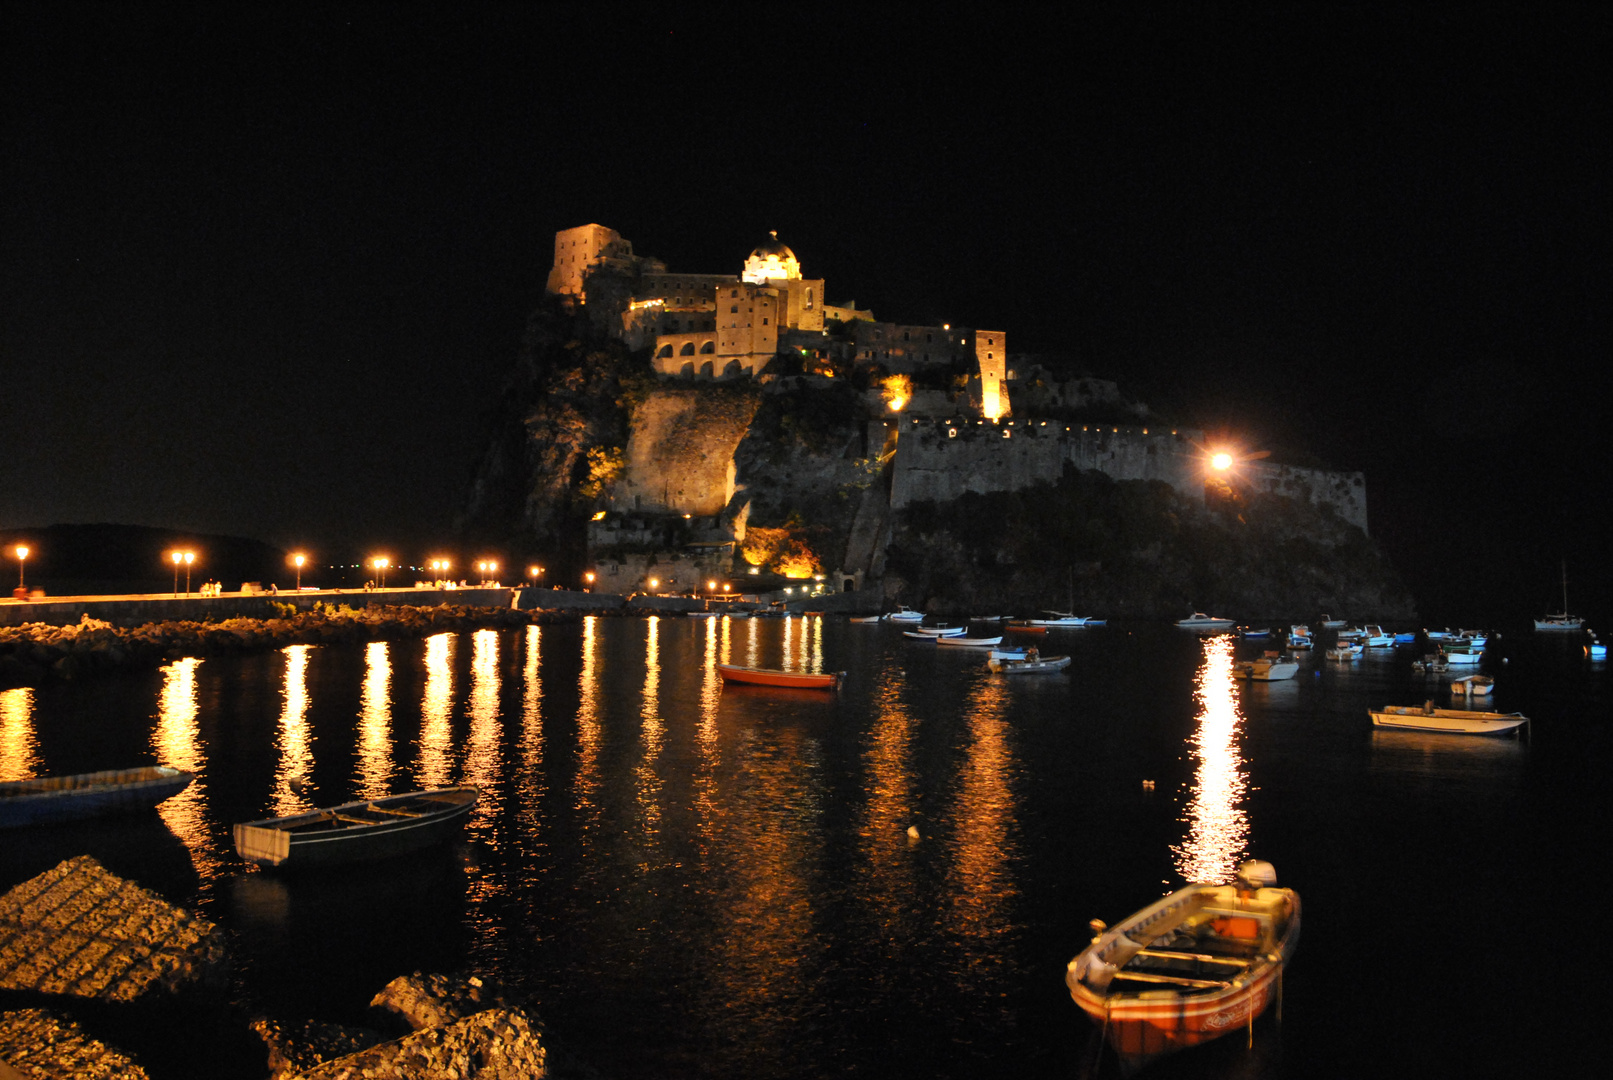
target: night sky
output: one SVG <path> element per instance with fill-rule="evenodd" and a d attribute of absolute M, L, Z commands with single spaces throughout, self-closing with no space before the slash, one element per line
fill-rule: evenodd
<path fill-rule="evenodd" d="M 326 551 L 382 545 L 416 559 L 449 535 L 527 316 L 544 286 L 555 230 L 597 220 L 682 272 L 734 272 L 765 230 L 776 229 L 837 303 L 852 299 L 881 317 L 1006 329 L 1012 352 L 1057 352 L 1185 423 L 1231 434 L 1251 448 L 1297 448 L 1368 475 L 1373 529 L 1432 615 L 1460 618 L 1484 588 L 1526 613 L 1556 606 L 1559 559 L 1568 560 L 1577 610 L 1613 614 L 1608 559 L 1609 136 L 1606 9 L 1484 17 L 1471 11 L 1224 14 L 1170 6 L 1096 20 L 942 22 L 931 8 L 899 21 L 853 12 L 774 19 L 768 9 L 649 5 L 575 17 L 548 9 L 341 7 L 260 16 L 53 5 L 0 13 L 0 527 L 112 521 L 243 535 Z"/>

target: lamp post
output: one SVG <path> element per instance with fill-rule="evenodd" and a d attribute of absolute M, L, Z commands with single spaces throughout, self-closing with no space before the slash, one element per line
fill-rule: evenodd
<path fill-rule="evenodd" d="M 379 588 L 385 589 L 385 572 L 389 565 L 389 559 L 385 557 L 377 557 L 373 558 L 373 567 L 378 571 L 379 584 Z"/>
<path fill-rule="evenodd" d="M 25 561 L 31 550 L 27 546 L 19 545 L 14 548 L 19 564 L 19 589 L 25 588 L 25 582 L 24 578 L 25 570 Z"/>
<path fill-rule="evenodd" d="M 179 569 L 184 561 L 184 553 L 175 549 L 169 553 L 174 566 L 173 590 L 173 594 L 177 599 L 178 595 L 178 577 Z"/>
<path fill-rule="evenodd" d="M 306 561 L 305 555 L 299 553 L 292 556 L 292 562 L 295 568 L 296 576 L 296 590 L 300 592 L 300 578 L 301 570 Z"/>
<path fill-rule="evenodd" d="M 184 558 L 186 581 L 186 596 L 188 597 L 191 587 L 191 571 L 192 565 L 195 559 L 195 553 L 190 551 L 183 552 Z"/>
<path fill-rule="evenodd" d="M 596 576 L 593 571 L 588 571 L 584 573 L 585 591 L 589 591 L 595 580 Z"/>
<path fill-rule="evenodd" d="M 535 587 L 538 584 L 543 572 L 543 567 L 539 565 L 533 565 L 529 567 L 529 579 Z"/>

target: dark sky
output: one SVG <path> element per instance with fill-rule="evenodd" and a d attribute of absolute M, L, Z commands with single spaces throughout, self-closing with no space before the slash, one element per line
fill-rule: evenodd
<path fill-rule="evenodd" d="M 681 271 L 735 271 L 760 234 L 776 228 L 836 301 L 852 298 L 882 316 L 1006 329 L 1012 350 L 1059 351 L 1182 419 L 1262 445 L 1305 446 L 1336 466 L 1368 470 L 1374 530 L 1414 583 L 1440 597 L 1462 593 L 1464 576 L 1499 572 L 1546 605 L 1565 556 L 1607 609 L 1608 489 L 1609 132 L 1605 10 L 1497 15 L 1352 10 L 1226 14 L 1170 5 L 1102 19 L 941 21 L 938 14 L 772 17 L 764 6 L 707 17 L 659 4 L 570 15 L 514 8 L 336 7 L 263 16 L 53 5 L 0 13 L 0 527 L 112 520 L 247 535 L 289 545 L 422 548 L 447 535 L 485 436 L 483 424 L 547 272 L 554 230 L 598 220 Z"/>

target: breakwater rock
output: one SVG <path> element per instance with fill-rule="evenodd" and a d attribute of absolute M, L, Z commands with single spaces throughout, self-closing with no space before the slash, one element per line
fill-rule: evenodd
<path fill-rule="evenodd" d="M 86 1033 L 73 1021 L 39 1008 L 0 1013 L 0 1080 L 13 1076 L 34 1080 L 149 1080 L 148 1073 L 128 1055 L 99 1041 Z"/>
<path fill-rule="evenodd" d="M 262 1017 L 251 1024 L 268 1048 L 272 1080 L 504 1080 L 539 1080 L 551 1074 L 541 1029 L 521 1008 L 509 1006 L 482 978 L 415 974 L 396 978 L 371 1001 L 383 1023 L 401 1021 L 408 1029 L 402 1037 L 390 1038 L 378 1031 L 312 1023 L 289 1027 Z"/>
<path fill-rule="evenodd" d="M 223 933 L 214 925 L 168 903 L 135 884 L 113 875 L 92 857 L 85 855 L 67 860 L 0 896 L 0 988 L 105 1001 L 131 1002 L 157 991 L 176 992 L 193 983 L 220 985 L 225 978 L 226 950 Z"/>
<path fill-rule="evenodd" d="M 280 648 L 294 644 L 319 644 L 414 638 L 450 631 L 571 621 L 581 618 L 582 611 L 520 610 L 494 607 L 426 606 L 372 606 L 358 609 L 328 604 L 302 613 L 287 606 L 283 617 L 266 619 L 232 618 L 219 621 L 165 621 L 124 628 L 85 616 L 80 623 L 64 626 L 33 623 L 0 629 L 0 688 L 70 679 L 98 673 L 151 668 L 180 657 L 222 655 Z"/>

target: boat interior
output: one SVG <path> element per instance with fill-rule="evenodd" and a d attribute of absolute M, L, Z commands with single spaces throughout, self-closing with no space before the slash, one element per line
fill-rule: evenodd
<path fill-rule="evenodd" d="M 466 801 L 458 791 L 401 796 L 364 803 L 356 803 L 289 819 L 278 827 L 283 831 L 293 833 L 307 833 L 351 828 L 355 826 L 368 826 L 413 819 Z"/>
<path fill-rule="evenodd" d="M 1166 991 L 1187 995 L 1227 989 L 1234 978 L 1278 947 L 1291 910 L 1288 890 L 1264 888 L 1245 893 L 1226 886 L 1195 891 L 1179 903 L 1111 931 L 1114 940 L 1094 957 L 1082 980 L 1090 989 L 1109 996 Z"/>

